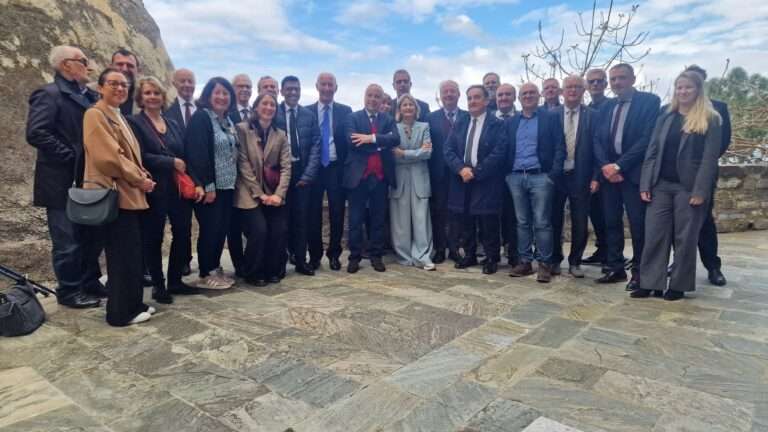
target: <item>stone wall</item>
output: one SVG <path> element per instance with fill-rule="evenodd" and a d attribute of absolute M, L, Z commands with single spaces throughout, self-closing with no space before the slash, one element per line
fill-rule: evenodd
<path fill-rule="evenodd" d="M 720 232 L 727 232 L 768 229 L 768 165 L 749 165 L 745 166 L 720 166 L 720 177 L 718 183 L 718 188 L 715 200 L 715 215 L 717 227 Z"/>

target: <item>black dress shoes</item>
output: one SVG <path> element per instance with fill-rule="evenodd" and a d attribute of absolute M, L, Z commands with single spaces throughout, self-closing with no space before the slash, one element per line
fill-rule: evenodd
<path fill-rule="evenodd" d="M 100 306 L 100 302 L 99 298 L 86 294 L 82 293 L 77 293 L 67 297 L 58 299 L 58 303 L 63 306 L 76 309 L 95 308 Z"/>
<path fill-rule="evenodd" d="M 661 290 L 653 290 L 653 295 L 654 297 L 659 298 L 663 297 L 664 292 Z"/>
<path fill-rule="evenodd" d="M 604 262 L 604 257 L 596 253 L 589 257 L 585 258 L 582 259 L 581 263 L 585 265 L 600 265 Z"/>
<path fill-rule="evenodd" d="M 456 263 L 460 262 L 462 259 L 462 257 L 455 251 L 450 251 L 448 257 L 450 259 Z"/>
<path fill-rule="evenodd" d="M 626 291 L 631 292 L 636 290 L 640 288 L 639 278 L 632 277 L 628 283 L 627 284 L 625 288 Z"/>
<path fill-rule="evenodd" d="M 623 282 L 627 281 L 627 276 L 626 271 L 622 269 L 617 271 L 609 271 L 595 281 L 598 283 L 605 284 L 612 283 Z"/>
<path fill-rule="evenodd" d="M 202 294 L 203 290 L 190 286 L 182 282 L 174 284 L 169 284 L 167 288 L 167 293 L 174 295 L 193 295 Z"/>
<path fill-rule="evenodd" d="M 711 284 L 717 286 L 725 286 L 727 282 L 722 272 L 718 269 L 714 269 L 708 272 L 708 279 Z"/>
<path fill-rule="evenodd" d="M 638 289 L 633 290 L 630 294 L 631 299 L 632 298 L 646 298 L 651 296 L 652 292 L 651 290 L 643 289 L 638 288 Z"/>
<path fill-rule="evenodd" d="M 320 262 L 320 260 L 310 260 L 308 264 L 311 269 L 315 271 L 319 269 L 321 265 Z"/>
<path fill-rule="evenodd" d="M 371 263 L 374 270 L 378 272 L 382 272 L 386 271 L 386 268 L 383 262 L 381 257 L 372 257 L 371 259 Z"/>
<path fill-rule="evenodd" d="M 468 268 L 474 266 L 478 264 L 476 257 L 465 257 L 455 263 L 454 267 L 457 269 L 463 269 Z"/>
<path fill-rule="evenodd" d="M 182 269 L 182 276 L 187 276 L 191 274 L 191 269 L 189 263 L 186 263 Z"/>
<path fill-rule="evenodd" d="M 669 301 L 675 301 L 684 298 L 684 293 L 685 292 L 668 289 L 664 294 L 663 296 L 664 300 Z"/>
<path fill-rule="evenodd" d="M 358 272 L 360 268 L 360 260 L 350 260 L 348 263 L 347 268 L 347 272 L 352 274 Z"/>
<path fill-rule="evenodd" d="M 341 268 L 341 263 L 338 257 L 331 257 L 333 258 L 329 258 L 329 266 L 331 270 L 335 271 L 339 271 Z"/>
<path fill-rule="evenodd" d="M 173 298 L 166 288 L 164 282 L 153 286 L 152 295 L 152 299 L 159 303 L 164 304 L 173 304 Z"/>
<path fill-rule="evenodd" d="M 444 251 L 440 251 L 435 253 L 434 257 L 432 258 L 432 262 L 435 264 L 439 264 L 444 262 L 446 258 L 445 253 Z"/>
<path fill-rule="evenodd" d="M 498 263 L 493 261 L 487 260 L 483 266 L 482 272 L 489 275 L 492 274 L 496 273 L 498 269 Z"/>
<path fill-rule="evenodd" d="M 246 278 L 246 283 L 253 286 L 258 287 L 264 287 L 268 285 L 268 283 L 266 279 L 262 278 Z"/>
<path fill-rule="evenodd" d="M 269 283 L 276 284 L 276 283 L 280 283 L 282 279 L 280 276 L 272 276 L 267 279 L 268 284 Z"/>
<path fill-rule="evenodd" d="M 88 295 L 99 298 L 104 298 L 108 297 L 108 290 L 98 279 L 95 283 L 83 289 L 83 292 Z"/>
<path fill-rule="evenodd" d="M 296 263 L 295 268 L 296 272 L 307 276 L 313 276 L 316 274 L 310 265 L 306 263 Z"/>

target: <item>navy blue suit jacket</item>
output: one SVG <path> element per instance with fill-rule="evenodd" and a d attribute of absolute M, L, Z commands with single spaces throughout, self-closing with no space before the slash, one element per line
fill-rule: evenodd
<path fill-rule="evenodd" d="M 479 140 L 477 154 L 477 164 L 473 168 L 474 179 L 465 184 L 458 174 L 466 165 L 464 161 L 466 143 L 470 129 L 471 120 L 469 115 L 456 125 L 454 131 L 448 139 L 444 151 L 445 160 L 451 174 L 448 179 L 449 183 L 448 210 L 457 213 L 464 213 L 466 195 L 469 194 L 469 212 L 473 215 L 490 215 L 500 213 L 502 202 L 502 191 L 505 186 L 502 180 L 504 172 L 505 156 L 507 145 L 507 137 L 505 129 L 505 123 L 487 112 Z"/>
<path fill-rule="evenodd" d="M 317 118 L 314 112 L 306 108 L 297 105 L 297 130 L 299 142 L 299 148 L 300 158 L 299 162 L 300 171 L 292 173 L 292 181 L 304 181 L 308 183 L 314 182 L 318 176 L 320 165 L 320 131 Z M 285 128 L 287 124 L 286 119 L 288 108 L 283 101 L 278 107 L 275 120 L 275 124 L 280 127 Z M 290 132 L 286 130 L 288 136 Z"/>
<path fill-rule="evenodd" d="M 334 100 L 332 108 L 332 114 L 331 118 L 332 124 L 332 133 L 336 152 L 337 162 L 340 166 L 343 166 L 347 153 L 348 147 L 346 131 L 346 125 L 347 117 L 352 114 L 352 109 L 348 106 L 335 101 Z M 305 107 L 317 115 L 318 111 L 318 102 Z M 322 123 L 322 118 L 318 116 L 318 124 Z M 338 172 L 340 173 L 343 171 L 339 169 Z"/>
<path fill-rule="evenodd" d="M 451 129 L 449 122 L 445 114 L 445 110 L 441 108 L 439 110 L 432 112 L 428 115 L 428 121 L 430 128 L 430 135 L 432 142 L 432 155 L 429 161 L 430 179 L 432 184 L 442 181 L 445 176 L 447 166 L 444 153 L 445 151 L 445 146 L 450 135 Z M 457 109 L 454 129 L 464 122 L 468 121 L 469 115 L 467 111 Z"/>
<path fill-rule="evenodd" d="M 619 101 L 615 98 L 604 103 L 600 111 L 599 120 L 595 135 L 595 156 L 598 168 L 614 162 L 621 167 L 621 173 L 625 180 L 630 181 L 635 184 L 639 184 L 642 165 L 655 123 L 660 111 L 660 98 L 654 94 L 640 91 L 636 91 L 632 98 L 623 129 L 622 142 L 622 154 L 618 156 L 610 139 L 611 131 L 611 120 L 614 108 Z"/>
<path fill-rule="evenodd" d="M 566 152 L 563 131 L 560 121 L 556 113 L 539 109 L 534 112 L 538 119 L 537 142 L 537 154 L 542 171 L 548 173 L 550 177 L 554 179 L 562 174 L 564 159 L 565 161 Z M 523 115 L 522 111 L 506 121 L 509 144 L 507 147 L 506 157 L 507 161 L 507 172 L 511 172 L 514 166 L 516 154 L 516 136 L 520 121 Z"/>
<path fill-rule="evenodd" d="M 380 153 L 386 183 L 391 186 L 395 185 L 394 161 L 391 149 L 399 145 L 400 140 L 396 125 L 392 117 L 386 113 L 378 113 L 376 117 L 376 142 L 357 146 L 352 143 L 351 136 L 354 133 L 371 134 L 371 124 L 367 113 L 364 109 L 355 112 L 347 117 L 346 128 L 346 135 L 348 150 L 344 166 L 343 187 L 350 189 L 356 188 L 360 182 L 367 166 L 369 156 L 374 153 Z"/>
<path fill-rule="evenodd" d="M 594 160 L 594 128 L 598 113 L 595 110 L 581 104 L 579 114 L 574 161 L 574 180 L 579 184 L 578 188 L 584 190 L 588 190 L 590 182 L 594 179 L 599 179 L 598 174 Z M 564 134 L 564 122 L 565 108 L 562 104 L 555 112 L 557 115 Z M 567 159 L 567 144 L 564 139 L 566 150 L 564 161 Z"/>

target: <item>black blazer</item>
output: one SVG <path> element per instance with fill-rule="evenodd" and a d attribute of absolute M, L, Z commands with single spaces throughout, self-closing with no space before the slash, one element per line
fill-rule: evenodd
<path fill-rule="evenodd" d="M 68 189 L 74 182 L 81 183 L 84 169 L 83 130 L 83 119 L 85 111 L 100 98 L 97 93 L 89 89 L 82 93 L 77 84 L 66 80 L 63 76 L 56 74 L 54 81 L 34 91 L 29 98 L 29 109 L 26 128 L 26 138 L 28 143 L 37 149 L 35 168 L 33 194 L 33 205 L 57 209 L 65 209 Z"/>
<path fill-rule="evenodd" d="M 428 117 L 428 121 L 430 128 L 430 134 L 432 142 L 432 155 L 429 160 L 430 180 L 433 185 L 444 179 L 447 166 L 445 158 L 445 145 L 452 131 L 448 120 L 445 114 L 445 109 L 440 109 L 430 113 Z M 458 108 L 457 111 L 454 128 L 463 122 L 468 121 L 469 113 Z"/>
<path fill-rule="evenodd" d="M 719 153 L 721 149 L 722 131 L 721 120 L 713 114 L 709 119 L 709 124 L 706 134 L 682 134 L 677 157 L 677 172 L 682 185 L 695 196 L 709 199 L 714 189 L 717 179 Z M 673 113 L 663 113 L 657 120 L 643 163 L 640 185 L 640 192 L 651 192 L 658 181 L 660 173 L 664 148 L 673 118 Z"/>
<path fill-rule="evenodd" d="M 642 164 L 660 107 L 660 98 L 654 94 L 635 90 L 625 121 L 622 138 L 622 155 L 617 155 L 610 139 L 612 113 L 618 102 L 616 98 L 606 101 L 600 109 L 599 120 L 595 135 L 595 157 L 599 168 L 610 163 L 615 163 L 620 166 L 622 176 L 635 184 L 639 184 Z"/>
<path fill-rule="evenodd" d="M 550 177 L 554 179 L 562 174 L 563 164 L 565 159 L 566 151 L 563 131 L 557 113 L 539 109 L 534 112 L 538 119 L 537 142 L 537 154 L 542 171 L 548 173 Z M 507 129 L 507 134 L 509 142 L 506 155 L 507 163 L 507 173 L 513 170 L 516 154 L 516 136 L 520 121 L 523 115 L 522 111 L 506 121 Z"/>
<path fill-rule="evenodd" d="M 150 173 L 157 184 L 155 190 L 148 197 L 162 196 L 174 190 L 175 182 L 173 175 L 175 170 L 174 159 L 178 158 L 186 161 L 184 146 L 184 135 L 177 123 L 167 116 L 163 115 L 167 128 L 164 139 L 162 142 L 156 133 L 150 119 L 142 112 L 137 114 L 125 117 L 140 145 L 143 165 Z"/>
<path fill-rule="evenodd" d="M 584 190 L 589 190 L 590 182 L 599 178 L 594 159 L 593 138 L 594 140 L 594 123 L 597 116 L 596 111 L 582 104 L 580 107 L 574 161 L 574 171 L 572 179 L 578 183 L 578 188 Z M 561 105 L 555 112 L 557 114 L 563 134 L 563 142 L 565 147 L 564 162 L 567 158 L 567 144 L 565 140 L 564 127 L 565 117 L 565 106 Z"/>
<path fill-rule="evenodd" d="M 170 105 L 168 109 L 164 111 L 164 115 L 169 118 L 175 122 L 182 132 L 185 132 L 187 126 L 184 122 L 184 113 L 183 109 L 179 103 L 179 99 L 175 98 L 174 102 Z"/>
<path fill-rule="evenodd" d="M 203 187 L 208 184 L 215 183 L 215 165 L 213 125 L 209 116 L 205 109 L 198 107 L 190 120 L 190 122 L 184 134 L 184 146 L 188 173 Z"/>
<path fill-rule="evenodd" d="M 332 133 L 337 157 L 336 162 L 342 167 L 347 155 L 348 145 L 346 131 L 346 123 L 347 119 L 352 113 L 351 107 L 341 103 L 334 101 L 332 107 L 332 114 L 331 118 L 332 124 Z M 318 115 L 318 102 L 305 107 L 315 114 Z M 322 122 L 322 118 L 318 117 L 318 125 Z M 341 180 L 342 171 L 340 168 L 338 171 Z"/>
<path fill-rule="evenodd" d="M 430 108 L 429 104 L 416 98 L 417 103 L 419 106 L 419 116 L 416 121 L 424 122 L 428 122 L 428 117 L 430 113 Z M 390 114 L 395 119 L 397 98 L 395 98 L 392 103 L 392 108 Z"/>
<path fill-rule="evenodd" d="M 469 210 L 471 215 L 486 215 L 497 214 L 501 211 L 502 193 L 504 186 L 503 178 L 507 138 L 504 122 L 487 112 L 479 140 L 477 154 L 477 165 L 473 167 L 474 179 L 468 183 L 464 183 L 458 174 L 466 165 L 464 161 L 466 143 L 470 129 L 471 120 L 468 114 L 461 122 L 456 124 L 454 132 L 449 137 L 444 150 L 446 163 L 451 173 L 448 179 L 449 184 L 448 209 L 457 213 L 464 213 L 466 195 L 470 194 L 470 201 Z"/>
<path fill-rule="evenodd" d="M 351 142 L 351 133 L 371 134 L 371 126 L 367 112 L 363 109 L 355 112 L 347 117 L 346 126 L 346 141 L 348 145 L 348 151 L 344 166 L 343 187 L 353 189 L 358 186 L 366 169 L 369 155 L 378 152 L 381 156 L 386 184 L 390 186 L 395 186 L 394 160 L 391 149 L 399 145 L 400 139 L 395 122 L 389 114 L 379 112 L 376 117 L 377 130 L 375 143 L 356 146 Z"/>
<path fill-rule="evenodd" d="M 292 171 L 292 184 L 300 180 L 310 183 L 314 182 L 318 176 L 320 165 L 320 131 L 316 115 L 309 109 L 297 105 L 297 131 L 299 139 L 299 143 L 300 159 L 298 163 L 300 169 Z M 284 102 L 278 106 L 275 123 L 282 124 L 284 128 L 287 124 L 286 118 L 288 109 Z M 286 130 L 286 133 L 289 137 L 290 143 L 290 132 Z"/>

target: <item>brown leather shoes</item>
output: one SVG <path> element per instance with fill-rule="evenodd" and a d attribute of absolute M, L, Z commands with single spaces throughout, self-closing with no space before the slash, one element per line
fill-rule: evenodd
<path fill-rule="evenodd" d="M 552 276 L 551 268 L 549 264 L 539 263 L 537 276 L 536 280 L 541 283 L 550 283 Z"/>
<path fill-rule="evenodd" d="M 524 277 L 530 275 L 534 273 L 532 266 L 530 262 L 521 262 L 511 269 L 510 273 L 510 277 Z"/>

